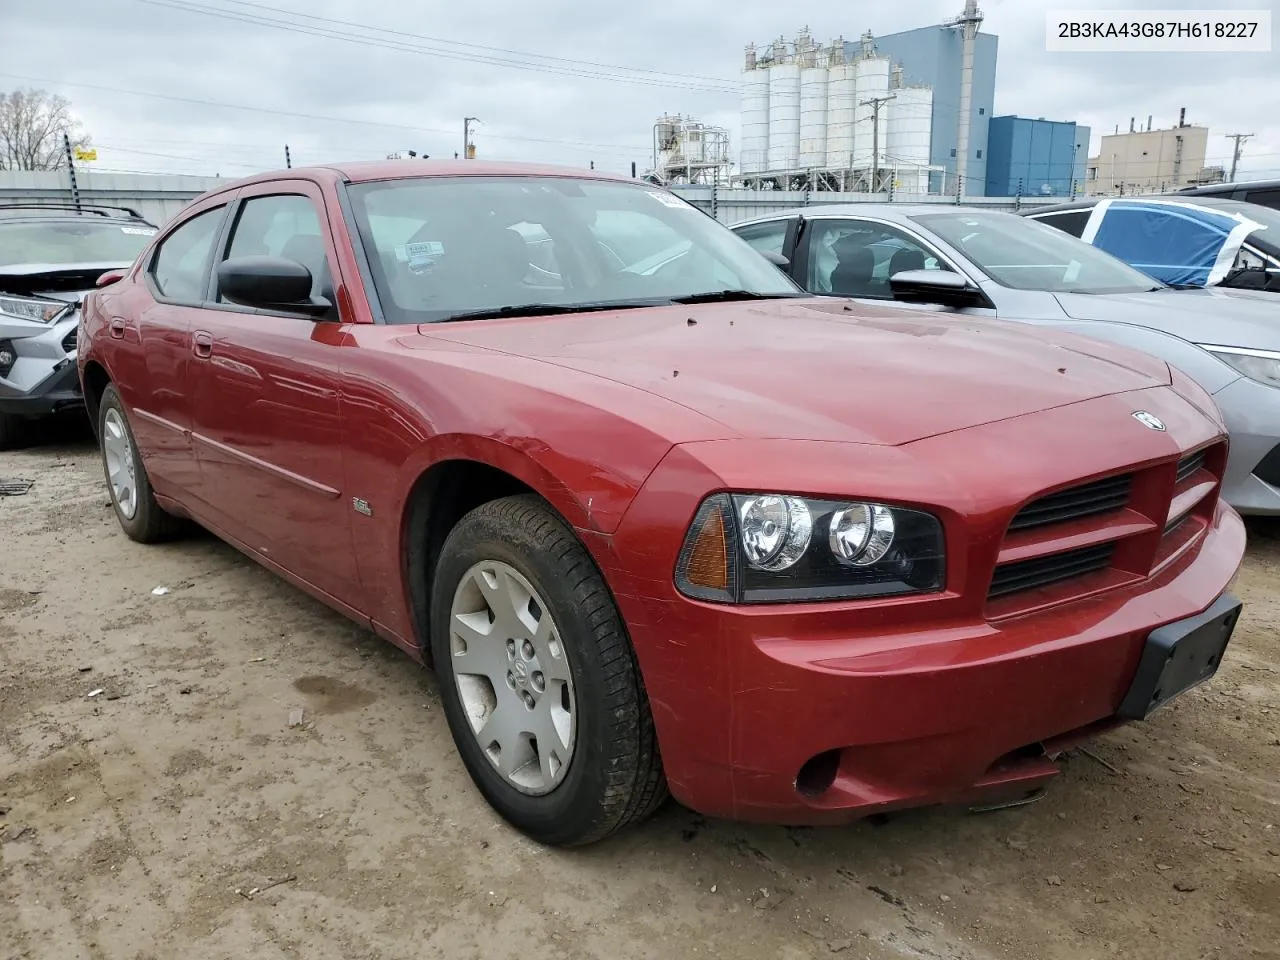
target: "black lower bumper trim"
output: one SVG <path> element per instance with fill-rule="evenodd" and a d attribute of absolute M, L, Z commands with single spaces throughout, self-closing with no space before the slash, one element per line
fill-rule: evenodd
<path fill-rule="evenodd" d="M 79 380 L 77 366 L 74 360 L 68 359 L 63 361 L 61 366 L 33 392 L 25 394 L 0 389 L 0 413 L 34 418 L 82 407 L 84 403 Z"/>
<path fill-rule="evenodd" d="M 1118 716 L 1125 719 L 1144 719 L 1176 697 L 1210 678 L 1216 673 L 1242 609 L 1241 602 L 1229 594 L 1223 594 L 1207 611 L 1194 617 L 1168 624 L 1153 631 L 1146 641 L 1135 677 L 1118 711 Z"/>

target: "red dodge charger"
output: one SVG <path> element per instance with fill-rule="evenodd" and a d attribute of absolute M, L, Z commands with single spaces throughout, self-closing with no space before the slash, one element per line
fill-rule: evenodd
<path fill-rule="evenodd" d="M 130 271 L 106 275 L 84 309 L 78 363 L 119 524 L 135 541 L 157 542 L 193 521 L 436 669 L 455 745 L 479 790 L 508 821 L 545 844 L 592 842 L 648 815 L 668 794 L 708 816 L 826 825 L 925 803 L 1012 803 L 1039 790 L 1065 746 L 1156 709 L 1215 672 L 1241 609 L 1226 591 L 1243 556 L 1244 527 L 1218 496 L 1228 443 L 1213 401 L 1184 375 L 1145 355 L 1019 324 L 878 308 L 804 294 L 763 255 L 678 197 L 645 183 L 589 172 L 484 163 L 404 161 L 285 170 L 229 184 L 198 199 L 161 231 Z"/>

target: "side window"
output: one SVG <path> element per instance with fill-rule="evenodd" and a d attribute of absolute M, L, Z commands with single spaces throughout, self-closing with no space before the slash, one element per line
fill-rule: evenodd
<path fill-rule="evenodd" d="M 937 255 L 897 228 L 888 225 L 855 220 L 815 220 L 810 222 L 808 236 L 808 275 L 806 287 L 813 292 L 855 297 L 892 299 L 889 277 L 908 270 L 951 270 Z"/>
<path fill-rule="evenodd" d="M 691 241 L 678 231 L 647 213 L 633 210 L 599 210 L 590 229 L 606 260 L 622 274 L 632 274 L 639 277 L 662 276 L 710 276 L 727 287 L 737 286 L 739 277 L 703 249 L 695 249 Z"/>
<path fill-rule="evenodd" d="M 1032 219 L 1060 230 L 1078 238 L 1082 236 L 1092 209 L 1082 209 L 1033 217 Z"/>
<path fill-rule="evenodd" d="M 162 241 L 155 255 L 150 272 L 157 289 L 163 297 L 181 302 L 198 303 L 204 299 L 214 241 L 221 225 L 225 207 L 218 207 L 201 213 L 184 223 Z"/>
<path fill-rule="evenodd" d="M 787 220 L 778 220 L 765 223 L 752 225 L 735 230 L 737 234 L 755 249 L 763 253 L 771 253 L 782 254 L 787 231 L 791 221 Z"/>
<path fill-rule="evenodd" d="M 332 298 L 332 280 L 318 213 L 311 199 L 301 195 L 273 195 L 250 198 L 242 206 L 234 227 L 226 259 L 251 256 L 271 256 L 293 260 L 307 267 L 312 277 L 312 295 Z"/>
<path fill-rule="evenodd" d="M 1243 198 L 1248 202 L 1276 209 L 1280 209 L 1280 189 L 1257 189 L 1248 191 Z"/>

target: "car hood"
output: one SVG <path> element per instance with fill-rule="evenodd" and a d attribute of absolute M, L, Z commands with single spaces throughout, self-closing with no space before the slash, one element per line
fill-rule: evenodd
<path fill-rule="evenodd" d="M 655 394 L 721 423 L 739 436 L 842 441 L 894 445 L 1106 395 L 1170 383 L 1169 369 L 1162 361 L 1059 331 L 1007 322 L 949 315 L 943 318 L 840 300 L 807 298 L 421 325 L 418 332 L 427 337 L 530 358 Z M 582 384 L 580 396 L 589 397 L 590 384 Z"/>
<path fill-rule="evenodd" d="M 78 301 L 87 293 L 95 289 L 97 280 L 102 274 L 109 271 L 127 269 L 132 264 L 113 262 L 88 262 L 64 264 L 34 263 L 0 264 L 0 292 L 23 296 L 40 296 L 72 302 Z"/>
<path fill-rule="evenodd" d="M 1057 298 L 1065 313 L 1074 319 L 1113 322 L 1156 328 L 1192 342 L 1273 350 L 1280 349 L 1280 297 L 1268 293 L 1266 300 L 1256 296 L 1240 296 L 1245 292 L 1211 288 L 1181 290 L 1167 289 L 1141 293 L 1104 295 L 1058 294 Z"/>

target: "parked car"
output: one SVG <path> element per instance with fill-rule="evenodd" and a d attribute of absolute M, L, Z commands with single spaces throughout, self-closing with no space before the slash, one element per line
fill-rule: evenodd
<path fill-rule="evenodd" d="M 940 205 L 854 204 L 811 207 L 778 213 L 734 225 L 733 229 L 758 250 L 787 263 L 785 269 L 811 292 L 872 302 L 893 301 L 934 313 L 936 320 L 993 316 L 1059 328 L 1151 354 L 1186 372 L 1211 394 L 1223 412 L 1232 440 L 1223 496 L 1239 511 L 1250 514 L 1280 515 L 1280 359 L 1280 325 L 1273 305 L 1216 289 L 1177 291 L 1150 278 L 1106 253 L 1054 229 L 1012 213 Z"/>
<path fill-rule="evenodd" d="M 18 446 L 31 436 L 33 422 L 55 414 L 83 408 L 75 359 L 80 300 L 104 271 L 129 265 L 157 230 L 132 209 L 81 205 L 0 205 L 0 450 Z"/>
<path fill-rule="evenodd" d="M 1051 758 L 1078 739 L 1147 714 L 1215 672 L 1241 608 L 1226 590 L 1243 557 L 1244 525 L 1220 497 L 1227 438 L 1210 396 L 1164 362 L 1064 334 L 994 321 L 941 322 L 938 317 L 811 298 L 724 227 L 663 189 L 598 173 L 465 161 L 355 164 L 282 171 L 226 185 L 189 205 L 121 278 L 88 298 L 79 364 L 115 512 L 126 535 L 145 543 L 171 536 L 191 517 L 288 580 L 435 667 L 450 729 L 469 775 L 497 812 L 542 843 L 585 844 L 650 814 L 667 793 L 706 815 L 794 823 L 838 823 L 895 807 L 1026 795 L 1054 775 Z"/>
<path fill-rule="evenodd" d="M 1174 193 L 1178 196 L 1189 195 L 1195 197 L 1218 197 L 1246 202 L 1280 210 L 1280 180 L 1272 180 L 1245 181 L 1184 187 Z"/>
<path fill-rule="evenodd" d="M 1187 197 L 1098 198 L 1032 209 L 1022 215 L 1065 231 L 1121 259 L 1155 279 L 1179 288 L 1212 287 L 1243 291 L 1259 291 L 1275 308 L 1280 305 L 1280 211 L 1234 200 L 1195 196 Z"/>

